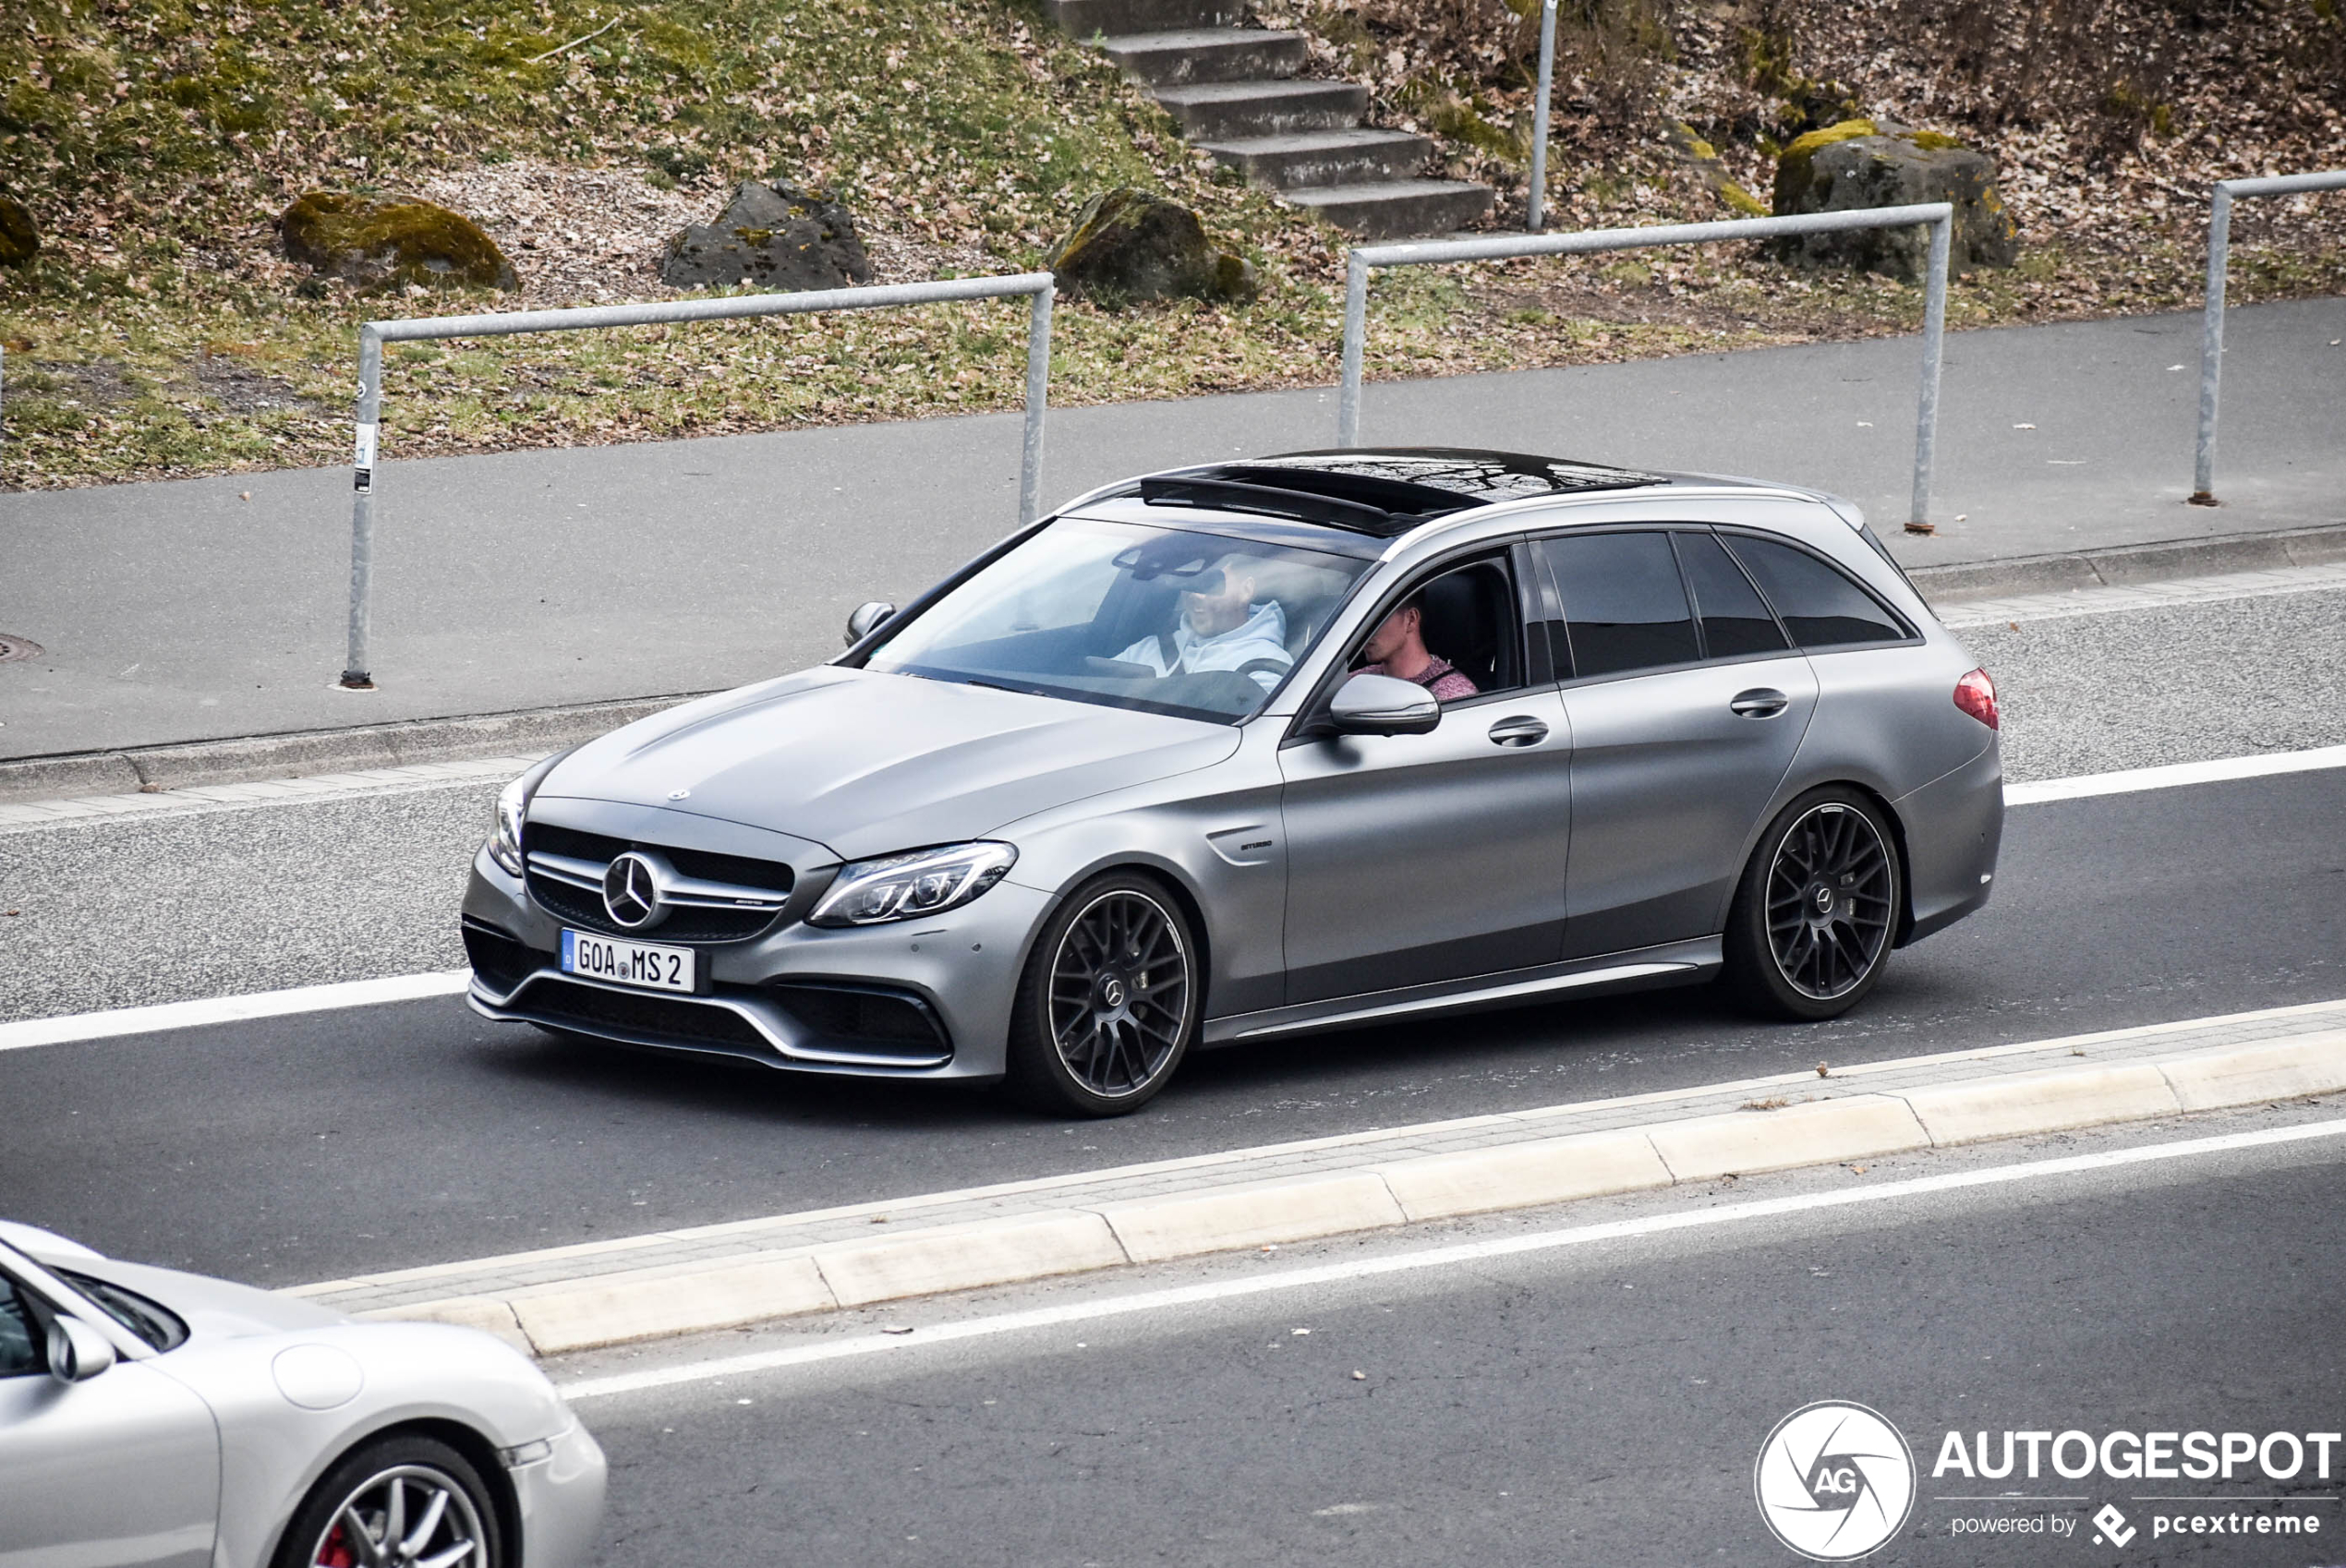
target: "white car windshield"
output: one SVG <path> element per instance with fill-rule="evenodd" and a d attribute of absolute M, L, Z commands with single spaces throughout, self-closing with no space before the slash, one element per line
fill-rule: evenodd
<path fill-rule="evenodd" d="M 866 660 L 866 669 L 1212 719 L 1239 720 L 1254 714 L 1285 680 L 1369 563 L 1344 556 L 1227 535 L 1089 519 L 1060 519 L 987 565 L 890 635 Z"/>

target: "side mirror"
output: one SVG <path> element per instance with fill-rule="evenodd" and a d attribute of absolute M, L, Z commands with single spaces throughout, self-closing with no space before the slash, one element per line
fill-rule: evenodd
<path fill-rule="evenodd" d="M 862 605 L 852 613 L 848 620 L 845 639 L 846 645 L 853 646 L 896 614 L 896 608 L 891 602 L 871 601 Z"/>
<path fill-rule="evenodd" d="M 70 1318 L 60 1316 L 52 1321 L 47 1336 L 47 1358 L 51 1374 L 61 1382 L 76 1383 L 89 1381 L 115 1366 L 117 1357 L 113 1344 L 91 1326 Z"/>
<path fill-rule="evenodd" d="M 1436 729 L 1440 721 L 1440 702 L 1427 688 L 1411 681 L 1380 674 L 1355 674 L 1339 688 L 1330 705 L 1329 720 L 1338 733 L 1386 735 L 1427 733 Z"/>

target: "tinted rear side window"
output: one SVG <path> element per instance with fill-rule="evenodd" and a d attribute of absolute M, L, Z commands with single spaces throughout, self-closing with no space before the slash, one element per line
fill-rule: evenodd
<path fill-rule="evenodd" d="M 1734 535 L 1727 540 L 1735 556 L 1748 568 L 1798 645 L 1807 649 L 1906 639 L 1912 633 L 1869 595 L 1833 566 L 1786 544 Z"/>
<path fill-rule="evenodd" d="M 1707 657 L 1735 657 L 1785 651 L 1789 646 L 1787 637 L 1750 582 L 1712 535 L 1687 532 L 1673 535 L 1698 608 Z"/>
<path fill-rule="evenodd" d="M 1578 535 L 1540 541 L 1560 595 L 1568 632 L 1574 676 L 1586 678 L 1690 662 L 1697 657 L 1695 633 L 1685 590 L 1666 534 L 1655 532 Z"/>

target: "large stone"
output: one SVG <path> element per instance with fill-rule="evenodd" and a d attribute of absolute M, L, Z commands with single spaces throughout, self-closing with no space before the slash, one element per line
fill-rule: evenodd
<path fill-rule="evenodd" d="M 324 275 L 372 289 L 417 284 L 512 289 L 518 283 L 514 270 L 492 239 L 470 220 L 443 207 L 418 199 L 381 200 L 338 192 L 316 191 L 304 194 L 283 213 L 278 223 L 288 257 Z"/>
<path fill-rule="evenodd" d="M 1956 271 L 2013 265 L 2019 253 L 2017 225 L 1995 188 L 1996 167 L 1989 157 L 1939 133 L 1917 131 L 1868 120 L 1851 120 L 1799 137 L 1783 152 L 1775 175 L 1773 210 L 1778 215 L 1881 208 L 1948 200 L 1955 209 L 1950 263 Z M 1927 272 L 1929 231 L 1918 225 L 1792 237 L 1777 242 L 1778 254 L 1787 259 L 1816 265 L 1841 265 L 1918 282 Z"/>
<path fill-rule="evenodd" d="M 661 280 L 675 287 L 729 286 L 745 283 L 764 290 L 792 291 L 840 287 L 869 282 L 874 272 L 854 227 L 853 217 L 843 205 L 781 182 L 745 181 L 738 187 L 728 207 L 712 225 L 691 224 L 670 239 L 661 264 Z"/>
<path fill-rule="evenodd" d="M 21 267 L 29 264 L 39 251 L 40 236 L 30 212 L 21 202 L 4 193 L 0 193 L 0 265 Z"/>
<path fill-rule="evenodd" d="M 1113 306 L 1129 301 L 1185 297 L 1216 300 L 1251 300 L 1259 290 L 1254 268 L 1243 259 L 1214 248 L 1197 214 L 1177 201 L 1121 187 L 1094 196 L 1081 211 L 1072 230 L 1047 259 L 1061 291 Z"/>

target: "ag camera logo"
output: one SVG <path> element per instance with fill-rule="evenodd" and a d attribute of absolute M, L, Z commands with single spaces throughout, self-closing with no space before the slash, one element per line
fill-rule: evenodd
<path fill-rule="evenodd" d="M 1784 1546 L 1811 1561 L 1835 1562 L 1859 1560 L 1884 1546 L 1904 1526 L 1915 1502 L 1917 1473 L 1910 1448 L 1898 1429 L 1878 1412 L 1859 1405 L 1827 1400 L 1805 1406 L 1781 1420 L 1764 1441 L 1755 1469 L 1755 1493 L 1763 1522 Z"/>

